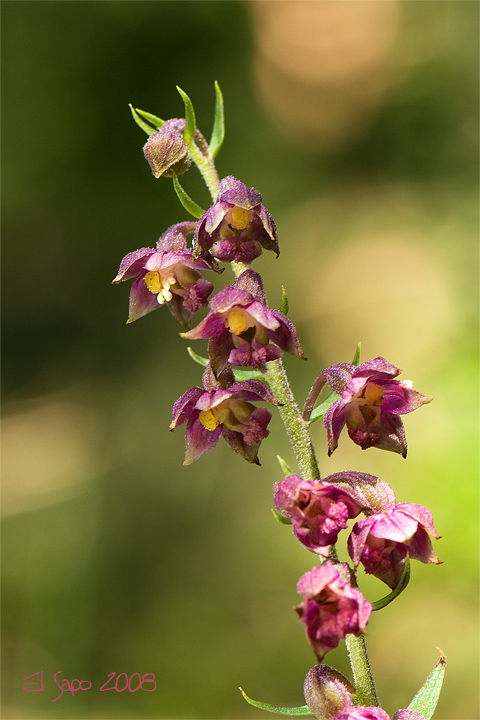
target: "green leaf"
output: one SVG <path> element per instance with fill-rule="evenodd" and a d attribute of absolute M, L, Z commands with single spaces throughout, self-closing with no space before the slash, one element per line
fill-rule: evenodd
<path fill-rule="evenodd" d="M 154 116 L 150 114 L 135 108 L 130 104 L 129 105 L 133 118 L 139 127 L 146 132 L 149 136 L 158 130 L 150 125 L 144 121 L 140 115 L 148 119 L 153 118 L 160 123 L 160 127 L 165 122 Z"/>
<path fill-rule="evenodd" d="M 164 124 L 166 122 L 157 116 L 137 108 L 137 113 L 147 120 L 159 130 Z"/>
<path fill-rule="evenodd" d="M 292 474 L 292 472 L 290 468 L 283 458 L 281 456 L 277 455 L 277 459 L 283 472 L 284 472 L 285 476 Z"/>
<path fill-rule="evenodd" d="M 280 310 L 281 313 L 286 316 L 288 315 L 289 307 L 288 297 L 287 296 L 286 291 L 283 285 L 282 286 L 282 301 L 281 305 Z"/>
<path fill-rule="evenodd" d="M 361 343 L 362 342 L 358 342 L 354 357 L 352 361 L 352 365 L 358 366 L 360 363 Z"/>
<path fill-rule="evenodd" d="M 399 581 L 397 585 L 392 591 L 392 592 L 380 599 L 372 603 L 372 610 L 377 610 L 381 609 L 387 605 L 395 599 L 407 586 L 409 582 L 410 578 L 410 559 L 407 554 L 405 566 L 402 576 Z"/>
<path fill-rule="evenodd" d="M 310 422 L 312 423 L 322 418 L 332 404 L 341 398 L 341 394 L 333 393 L 324 401 L 312 411 L 310 418 Z"/>
<path fill-rule="evenodd" d="M 265 703 L 255 701 L 248 697 L 241 687 L 238 688 L 246 701 L 253 706 L 266 711 L 283 715 L 300 716 L 311 716 L 312 714 L 307 705 L 303 706 L 290 708 L 288 707 L 278 707 Z"/>
<path fill-rule="evenodd" d="M 437 663 L 432 671 L 428 676 L 425 682 L 409 704 L 408 709 L 419 713 L 428 720 L 432 717 L 436 707 L 443 683 L 446 665 L 446 658 L 441 650 L 437 648 L 441 655 L 440 659 Z"/>
<path fill-rule="evenodd" d="M 233 372 L 235 381 L 239 382 L 251 379 L 263 379 L 263 375 L 261 372 L 254 370 L 240 370 L 234 369 Z M 201 356 L 194 352 L 191 347 L 187 347 L 187 351 L 190 356 L 195 362 L 206 368 L 209 363 L 209 359 Z"/>
<path fill-rule="evenodd" d="M 272 513 L 277 521 L 285 525 L 292 525 L 292 522 L 290 518 L 283 515 L 274 509 L 272 507 Z"/>
<path fill-rule="evenodd" d="M 264 376 L 262 372 L 257 370 L 245 370 L 233 369 L 234 378 L 238 382 L 253 379 L 259 379 L 263 380 Z"/>
<path fill-rule="evenodd" d="M 215 81 L 215 88 L 216 100 L 215 109 L 214 124 L 211 139 L 209 145 L 209 152 L 212 158 L 214 158 L 220 149 L 223 143 L 225 135 L 224 112 L 224 105 L 222 92 L 217 81 Z"/>
<path fill-rule="evenodd" d="M 209 361 L 208 359 L 201 356 L 200 356 L 191 349 L 191 347 L 187 347 L 187 351 L 191 358 L 200 365 L 204 367 L 208 365 Z"/>
<path fill-rule="evenodd" d="M 179 182 L 177 175 L 172 175 L 173 183 L 175 191 L 179 199 L 185 210 L 191 214 L 195 219 L 199 219 L 205 212 L 200 206 L 196 204 L 193 200 L 186 192 L 182 187 Z"/>
<path fill-rule="evenodd" d="M 187 94 L 177 85 L 176 88 L 182 98 L 184 102 L 185 108 L 185 113 L 186 125 L 184 134 L 183 138 L 186 144 L 189 145 L 193 138 L 196 127 L 196 121 L 195 114 L 192 102 Z"/>

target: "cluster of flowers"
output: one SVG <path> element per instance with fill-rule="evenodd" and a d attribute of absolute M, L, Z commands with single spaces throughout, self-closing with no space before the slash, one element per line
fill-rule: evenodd
<path fill-rule="evenodd" d="M 171 226 L 160 238 L 155 249 L 142 248 L 126 255 L 122 260 L 114 284 L 134 278 L 130 293 L 128 322 L 132 322 L 165 304 L 186 329 L 190 327 L 193 314 L 208 304 L 209 312 L 197 326 L 180 334 L 186 339 L 208 339 L 209 364 L 203 375 L 203 388 L 191 388 L 174 403 L 171 430 L 186 422 L 186 451 L 184 464 L 189 464 L 214 447 L 222 435 L 233 450 L 250 462 L 258 464 L 258 451 L 261 441 L 267 437 L 271 413 L 264 408 L 258 408 L 252 403 L 265 402 L 279 406 L 278 402 L 262 381 L 253 379 L 235 382 L 232 366 L 246 367 L 264 370 L 267 362 L 280 358 L 284 351 L 303 358 L 295 327 L 281 312 L 267 308 L 261 276 L 246 267 L 231 286 L 224 288 L 208 301 L 214 285 L 202 277 L 201 271 L 219 270 L 217 260 L 248 264 L 261 254 L 263 248 L 272 250 L 278 255 L 277 233 L 273 219 L 261 202 L 261 195 L 229 175 L 220 182 L 217 202 L 196 222 L 184 222 Z M 155 144 L 160 132 L 151 136 L 145 147 L 147 158 Z M 187 248 L 187 236 L 193 233 L 193 248 Z"/>
<path fill-rule="evenodd" d="M 258 402 L 282 406 L 268 386 L 268 376 L 237 380 L 234 368 L 249 368 L 259 374 L 266 373 L 268 363 L 279 360 L 284 352 L 304 358 L 294 325 L 282 312 L 268 308 L 260 275 L 248 267 L 265 249 L 279 253 L 276 227 L 258 192 L 229 176 L 219 182 L 215 203 L 195 221 L 181 222 L 166 229 L 154 248 L 142 248 L 124 256 L 114 283 L 131 280 L 128 323 L 164 305 L 183 326 L 182 338 L 208 340 L 208 363 L 203 375 L 203 386 L 190 389 L 174 403 L 171 430 L 186 422 L 186 448 L 184 464 L 188 465 L 216 445 L 221 435 L 232 449 L 249 462 L 258 464 L 258 449 L 267 436 L 271 413 Z M 321 481 L 292 474 L 274 485 L 274 503 L 278 516 L 293 526 L 294 535 L 308 550 L 321 558 L 321 563 L 301 577 L 296 588 L 304 600 L 295 608 L 319 664 L 308 673 L 304 686 L 307 705 L 315 717 L 336 720 L 386 720 L 388 716 L 378 707 L 355 707 L 353 700 L 355 690 L 341 674 L 321 663 L 326 653 L 349 635 L 362 636 L 373 608 L 356 586 L 356 570 L 360 564 L 394 591 L 402 584 L 411 557 L 425 563 L 439 563 L 429 537 L 438 538 L 429 510 L 410 503 L 398 503 L 392 488 L 380 478 L 352 471 L 333 474 Z M 406 455 L 407 445 L 401 416 L 432 400 L 414 390 L 410 381 L 398 381 L 400 370 L 380 357 L 361 364 L 336 364 L 319 373 L 298 422 L 308 424 L 317 398 L 326 384 L 335 397 L 324 415 L 329 455 L 335 451 L 342 430 L 345 426 L 351 439 L 363 449 L 374 447 Z M 177 176 L 190 165 L 189 148 L 184 140 L 185 120 L 173 119 L 164 123 L 160 131 L 151 134 L 143 150 L 155 176 Z M 220 262 L 233 263 L 236 280 L 211 298 L 213 284 L 202 276 L 205 271 L 221 272 Z M 362 513 L 365 517 L 352 526 L 347 545 L 353 568 L 337 559 L 335 545 L 339 532 Z M 409 709 L 396 712 L 393 720 L 417 720 L 422 717 Z M 207 315 L 193 328 L 193 314 L 208 306 Z M 209 154 L 202 136 L 195 130 L 195 140 L 205 156 Z"/>

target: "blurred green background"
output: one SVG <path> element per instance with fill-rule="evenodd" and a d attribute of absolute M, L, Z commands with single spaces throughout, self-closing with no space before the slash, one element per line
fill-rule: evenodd
<path fill-rule="evenodd" d="M 126 327 L 129 284 L 110 286 L 122 256 L 137 247 L 152 246 L 168 225 L 186 218 L 169 181 L 154 180 L 141 152 L 146 137 L 130 118 L 128 102 L 166 118 L 183 114 L 176 83 L 193 97 L 199 127 L 209 136 L 213 118 L 214 80 L 219 80 L 226 100 L 227 137 L 217 164 L 221 175 L 232 174 L 260 191 L 278 226 L 281 255 L 263 255 L 254 267 L 263 274 L 270 304 L 278 307 L 283 283 L 308 361 L 285 360 L 299 403 L 325 365 L 350 360 L 360 339 L 363 361 L 382 354 L 436 401 L 405 419 L 410 457 L 359 449 L 343 437 L 335 454 L 328 460 L 321 422 L 312 428 L 323 475 L 350 468 L 379 475 L 393 486 L 399 499 L 429 506 L 442 539 L 434 544 L 443 566 L 414 565 L 409 590 L 370 621 L 368 642 L 381 700 L 389 714 L 406 705 L 437 660 L 439 646 L 448 657 L 446 680 L 436 717 L 446 720 L 478 718 L 478 478 L 477 473 L 478 3 L 459 0 L 421 2 L 331 1 L 2 2 L 3 102 L 3 718 L 260 718 L 262 713 L 245 704 L 236 688 L 240 684 L 250 696 L 279 705 L 301 705 L 303 676 L 315 662 L 294 612 L 297 579 L 316 562 L 271 515 L 271 484 L 281 478 L 276 453 L 295 465 L 277 417 L 260 452 L 262 467 L 252 467 L 222 445 L 186 469 L 183 465 L 183 429 L 168 433 L 172 403 L 190 387 L 200 384 L 201 370 L 189 358 L 174 319 L 162 309 Z M 112 673 L 156 673 L 156 692 L 98 692 Z M 53 674 L 92 681 L 93 689 L 57 700 Z M 209 200 L 193 169 L 183 178 L 186 189 L 205 207 Z M 43 670 L 45 692 L 23 692 L 23 678 Z M 344 647 L 325 660 L 349 674 Z M 381 597 L 384 589 L 371 580 L 360 585 L 370 599 Z"/>

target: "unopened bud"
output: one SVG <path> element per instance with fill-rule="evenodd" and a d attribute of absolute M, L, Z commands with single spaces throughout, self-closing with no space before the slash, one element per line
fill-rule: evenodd
<path fill-rule="evenodd" d="M 191 162 L 188 147 L 184 141 L 182 136 L 173 131 L 163 129 L 150 135 L 143 149 L 145 157 L 149 164 L 155 177 L 158 178 L 162 176 L 170 177 L 182 174 L 189 168 Z"/>
<path fill-rule="evenodd" d="M 328 666 L 319 664 L 310 669 L 305 677 L 304 686 L 304 694 L 306 703 L 309 709 L 318 720 L 328 720 L 340 712 L 346 707 L 350 706 L 352 702 L 352 695 L 356 690 L 341 673 L 333 668 Z"/>

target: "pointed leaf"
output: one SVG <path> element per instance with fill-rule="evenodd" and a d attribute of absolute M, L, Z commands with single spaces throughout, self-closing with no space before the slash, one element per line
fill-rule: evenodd
<path fill-rule="evenodd" d="M 139 127 L 146 132 L 149 136 L 158 130 L 154 127 L 153 127 L 144 121 L 140 115 L 145 115 L 141 110 L 135 109 L 130 103 L 129 105 L 133 118 Z"/>
<path fill-rule="evenodd" d="M 272 507 L 272 513 L 277 521 L 285 525 L 292 525 L 292 522 L 290 518 L 283 515 L 274 509 Z"/>
<path fill-rule="evenodd" d="M 172 175 L 173 183 L 175 191 L 180 201 L 183 206 L 195 219 L 199 219 L 205 212 L 199 205 L 197 205 L 181 186 L 176 175 Z"/>
<path fill-rule="evenodd" d="M 195 114 L 192 102 L 187 94 L 178 86 L 176 86 L 177 90 L 181 96 L 184 102 L 185 108 L 185 114 L 186 124 L 185 131 L 183 137 L 186 144 L 189 145 L 193 138 L 196 127 L 196 121 Z"/>
<path fill-rule="evenodd" d="M 222 93 L 217 81 L 215 81 L 215 88 L 216 100 L 215 109 L 214 124 L 211 139 L 209 145 L 209 151 L 212 158 L 214 158 L 222 146 L 225 135 L 224 112 L 224 105 Z"/>
<path fill-rule="evenodd" d="M 285 476 L 292 474 L 292 472 L 290 468 L 283 458 L 281 456 L 277 455 L 277 459 L 283 472 L 284 472 Z"/>
<path fill-rule="evenodd" d="M 286 291 L 283 285 L 282 286 L 282 301 L 281 305 L 280 310 L 281 313 L 286 316 L 288 315 L 289 307 L 289 303 Z"/>
<path fill-rule="evenodd" d="M 312 423 L 322 418 L 332 404 L 341 398 L 340 394 L 333 393 L 324 401 L 312 411 L 310 418 L 310 422 Z"/>
<path fill-rule="evenodd" d="M 437 648 L 441 655 L 440 659 L 437 663 L 432 671 L 428 676 L 425 682 L 410 703 L 407 709 L 420 713 L 426 720 L 430 720 L 435 710 L 443 683 L 446 665 L 446 658 L 441 650 Z"/>
<path fill-rule="evenodd" d="M 362 342 L 358 342 L 354 357 L 352 361 L 352 365 L 358 366 L 360 363 L 361 343 Z"/>
<path fill-rule="evenodd" d="M 233 369 L 234 378 L 237 382 L 241 381 L 253 379 L 259 379 L 263 380 L 264 376 L 262 372 L 257 370 L 245 370 Z"/>
<path fill-rule="evenodd" d="M 206 368 L 209 363 L 209 360 L 206 358 L 204 358 L 193 351 L 191 347 L 187 347 L 187 351 L 191 358 L 200 365 Z"/>
<path fill-rule="evenodd" d="M 387 605 L 395 599 L 407 586 L 409 582 L 410 578 L 410 559 L 407 554 L 405 566 L 402 576 L 399 581 L 396 587 L 392 591 L 392 592 L 380 599 L 372 603 L 372 610 L 377 610 L 381 609 Z"/>
<path fill-rule="evenodd" d="M 288 707 L 278 707 L 265 703 L 255 701 L 248 697 L 241 687 L 239 688 L 245 700 L 250 704 L 260 709 L 273 713 L 295 716 L 312 716 L 312 714 L 306 705 L 304 706 L 290 708 Z"/>
<path fill-rule="evenodd" d="M 164 124 L 166 122 L 157 116 L 142 110 L 136 108 L 137 113 L 150 122 L 158 131 Z"/>

